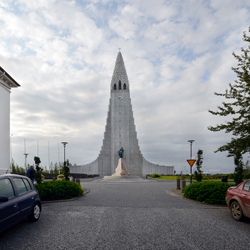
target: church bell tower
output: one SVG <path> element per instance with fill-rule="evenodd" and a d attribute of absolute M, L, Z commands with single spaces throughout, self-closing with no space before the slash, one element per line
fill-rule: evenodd
<path fill-rule="evenodd" d="M 88 164 L 75 166 L 70 167 L 71 173 L 97 174 L 101 176 L 110 176 L 115 173 L 119 158 L 118 152 L 122 147 L 124 150 L 123 157 L 126 163 L 127 169 L 131 176 L 144 176 L 155 173 L 160 174 L 174 174 L 174 167 L 154 164 L 145 159 L 142 154 L 139 147 L 131 103 L 130 92 L 130 86 L 121 52 L 119 52 L 116 59 L 115 66 L 110 87 L 110 97 L 107 118 L 102 148 L 96 160 Z"/>
<path fill-rule="evenodd" d="M 99 156 L 101 161 L 98 165 L 99 169 L 98 172 L 102 175 L 112 175 L 115 171 L 119 159 L 118 152 L 122 146 L 124 150 L 124 157 L 129 171 L 131 175 L 140 176 L 142 175 L 142 157 L 138 143 L 137 135 L 135 127 L 130 94 L 130 87 L 124 63 L 121 52 L 119 52 L 117 57 L 111 82 L 110 89 L 111 94 L 110 98 L 106 129 L 104 135 L 103 146 Z"/>

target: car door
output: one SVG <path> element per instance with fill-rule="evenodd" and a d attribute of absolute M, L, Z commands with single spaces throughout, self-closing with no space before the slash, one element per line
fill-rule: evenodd
<path fill-rule="evenodd" d="M 34 192 L 30 187 L 30 186 L 28 187 L 27 183 L 28 181 L 22 178 L 14 177 L 13 180 L 14 183 L 17 191 L 17 200 L 19 207 L 20 211 L 20 215 L 22 218 L 26 217 L 31 213 L 34 201 Z"/>
<path fill-rule="evenodd" d="M 247 181 L 246 181 L 241 192 L 241 197 L 242 203 L 246 212 L 248 217 L 250 217 L 250 180 L 249 180 Z"/>
<path fill-rule="evenodd" d="M 0 196 L 5 196 L 9 198 L 9 200 L 5 202 L 0 202 L 0 231 L 1 231 L 7 228 L 12 225 L 17 221 L 19 220 L 19 218 L 20 214 L 18 204 L 11 181 L 9 178 L 2 178 L 4 179 L 0 179 Z"/>

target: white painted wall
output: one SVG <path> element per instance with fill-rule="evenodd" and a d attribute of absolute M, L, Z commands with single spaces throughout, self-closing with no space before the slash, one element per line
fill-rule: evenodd
<path fill-rule="evenodd" d="M 10 166 L 10 90 L 5 87 L 1 82 L 1 79 L 0 82 L 0 169 L 3 170 L 7 170 Z"/>

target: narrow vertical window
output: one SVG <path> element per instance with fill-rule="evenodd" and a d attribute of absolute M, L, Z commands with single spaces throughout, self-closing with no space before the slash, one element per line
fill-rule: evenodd
<path fill-rule="evenodd" d="M 114 86 L 114 90 L 117 90 L 117 87 L 115 83 Z"/>
<path fill-rule="evenodd" d="M 124 82 L 123 89 L 126 90 L 126 84 Z"/>
<path fill-rule="evenodd" d="M 119 81 L 119 90 L 121 90 L 121 81 Z"/>

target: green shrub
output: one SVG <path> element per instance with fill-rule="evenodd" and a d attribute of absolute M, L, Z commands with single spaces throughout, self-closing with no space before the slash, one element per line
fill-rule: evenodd
<path fill-rule="evenodd" d="M 245 173 L 247 174 L 243 174 L 243 178 L 246 179 L 250 179 L 250 173 Z"/>
<path fill-rule="evenodd" d="M 82 195 L 84 191 L 81 186 L 77 183 L 65 180 L 62 180 L 58 181 L 46 181 L 40 184 L 35 184 L 35 186 L 39 193 L 41 200 L 53 200 L 68 199 Z"/>
<path fill-rule="evenodd" d="M 233 186 L 233 184 L 226 183 L 224 182 L 209 181 L 205 181 L 201 182 L 196 182 L 189 185 L 183 188 L 184 197 L 196 200 L 202 202 L 212 204 L 226 204 L 225 202 L 225 198 L 227 189 L 231 186 Z"/>
<path fill-rule="evenodd" d="M 156 178 L 161 176 L 159 175 L 155 173 L 151 175 L 152 178 Z"/>

